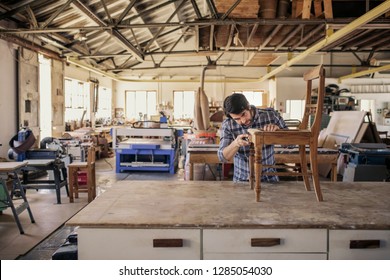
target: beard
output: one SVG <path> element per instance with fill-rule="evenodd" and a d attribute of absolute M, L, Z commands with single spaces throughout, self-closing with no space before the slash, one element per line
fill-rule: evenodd
<path fill-rule="evenodd" d="M 253 123 L 253 119 L 252 118 L 248 124 L 243 124 L 242 127 L 246 129 L 250 128 L 251 127 Z"/>

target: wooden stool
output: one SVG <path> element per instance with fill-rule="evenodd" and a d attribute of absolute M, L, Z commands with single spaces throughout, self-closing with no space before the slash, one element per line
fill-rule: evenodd
<path fill-rule="evenodd" d="M 88 202 L 91 202 L 96 196 L 96 183 L 95 160 L 95 149 L 93 146 L 88 149 L 87 162 L 74 162 L 68 165 L 69 190 L 69 199 L 72 204 L 74 202 L 74 198 L 78 198 L 80 192 L 84 192 L 88 193 Z M 86 174 L 87 179 L 85 184 L 80 184 L 79 180 L 79 176 L 83 176 L 81 175 Z"/>

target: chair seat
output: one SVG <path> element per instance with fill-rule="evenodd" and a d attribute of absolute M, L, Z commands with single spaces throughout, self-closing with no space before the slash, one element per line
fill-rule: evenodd
<path fill-rule="evenodd" d="M 77 168 L 86 168 L 88 167 L 88 163 L 86 162 L 72 162 L 74 163 L 70 163 L 68 166 L 68 167 Z"/>
<path fill-rule="evenodd" d="M 293 143 L 296 145 L 303 145 L 310 144 L 310 141 L 311 131 L 307 130 L 281 130 L 270 132 L 261 131 L 261 130 L 250 129 L 250 130 L 252 134 L 256 134 L 257 136 L 262 138 L 264 143 L 271 144 L 289 145 Z"/>

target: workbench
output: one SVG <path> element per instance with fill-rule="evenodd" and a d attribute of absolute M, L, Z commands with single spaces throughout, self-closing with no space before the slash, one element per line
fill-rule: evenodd
<path fill-rule="evenodd" d="M 194 166 L 196 163 L 207 164 L 222 164 L 222 168 L 221 177 L 222 179 L 224 175 L 224 163 L 220 162 L 220 161 L 217 155 L 218 148 L 218 144 L 209 144 L 205 145 L 202 145 L 195 147 L 188 146 L 187 150 L 189 169 L 189 180 L 193 180 L 194 178 Z M 233 163 L 233 161 L 232 161 L 228 163 Z"/>
<path fill-rule="evenodd" d="M 78 226 L 78 259 L 261 259 L 390 259 L 390 188 L 388 183 L 380 182 L 349 183 L 345 182 L 322 182 L 324 202 L 317 202 L 313 191 L 306 191 L 302 182 L 282 182 L 275 184 L 263 183 L 261 202 L 256 202 L 248 183 L 236 183 L 225 181 L 138 181 L 120 181 L 94 200 L 67 222 L 67 226 Z"/>
<path fill-rule="evenodd" d="M 58 159 L 30 159 L 23 161 L 27 164 L 22 168 L 23 174 L 22 187 L 25 189 L 55 189 L 58 204 L 61 204 L 61 195 L 60 191 L 62 187 L 65 187 L 68 197 L 69 195 L 68 185 L 67 178 L 67 170 L 64 162 Z M 34 180 L 30 179 L 28 175 L 30 171 L 52 171 L 54 179 L 42 180 Z"/>

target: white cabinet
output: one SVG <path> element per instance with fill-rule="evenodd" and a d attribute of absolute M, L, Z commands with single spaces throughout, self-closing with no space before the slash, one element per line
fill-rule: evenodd
<path fill-rule="evenodd" d="M 377 260 L 381 259 L 386 260 L 390 260 L 390 230 L 329 230 L 329 259 L 334 260 L 348 259 L 351 260 L 365 260 L 372 259 Z"/>
<path fill-rule="evenodd" d="M 205 229 L 203 232 L 203 253 L 204 259 L 292 259 L 327 259 L 327 229 Z"/>
<path fill-rule="evenodd" d="M 138 260 L 153 259 L 165 259 L 172 260 L 179 259 L 183 260 L 190 259 L 194 260 L 201 258 L 201 233 L 200 229 L 130 229 L 108 228 L 78 228 L 78 258 L 82 260 L 107 260 L 111 259 L 120 260 L 129 260 L 134 259 Z"/>

